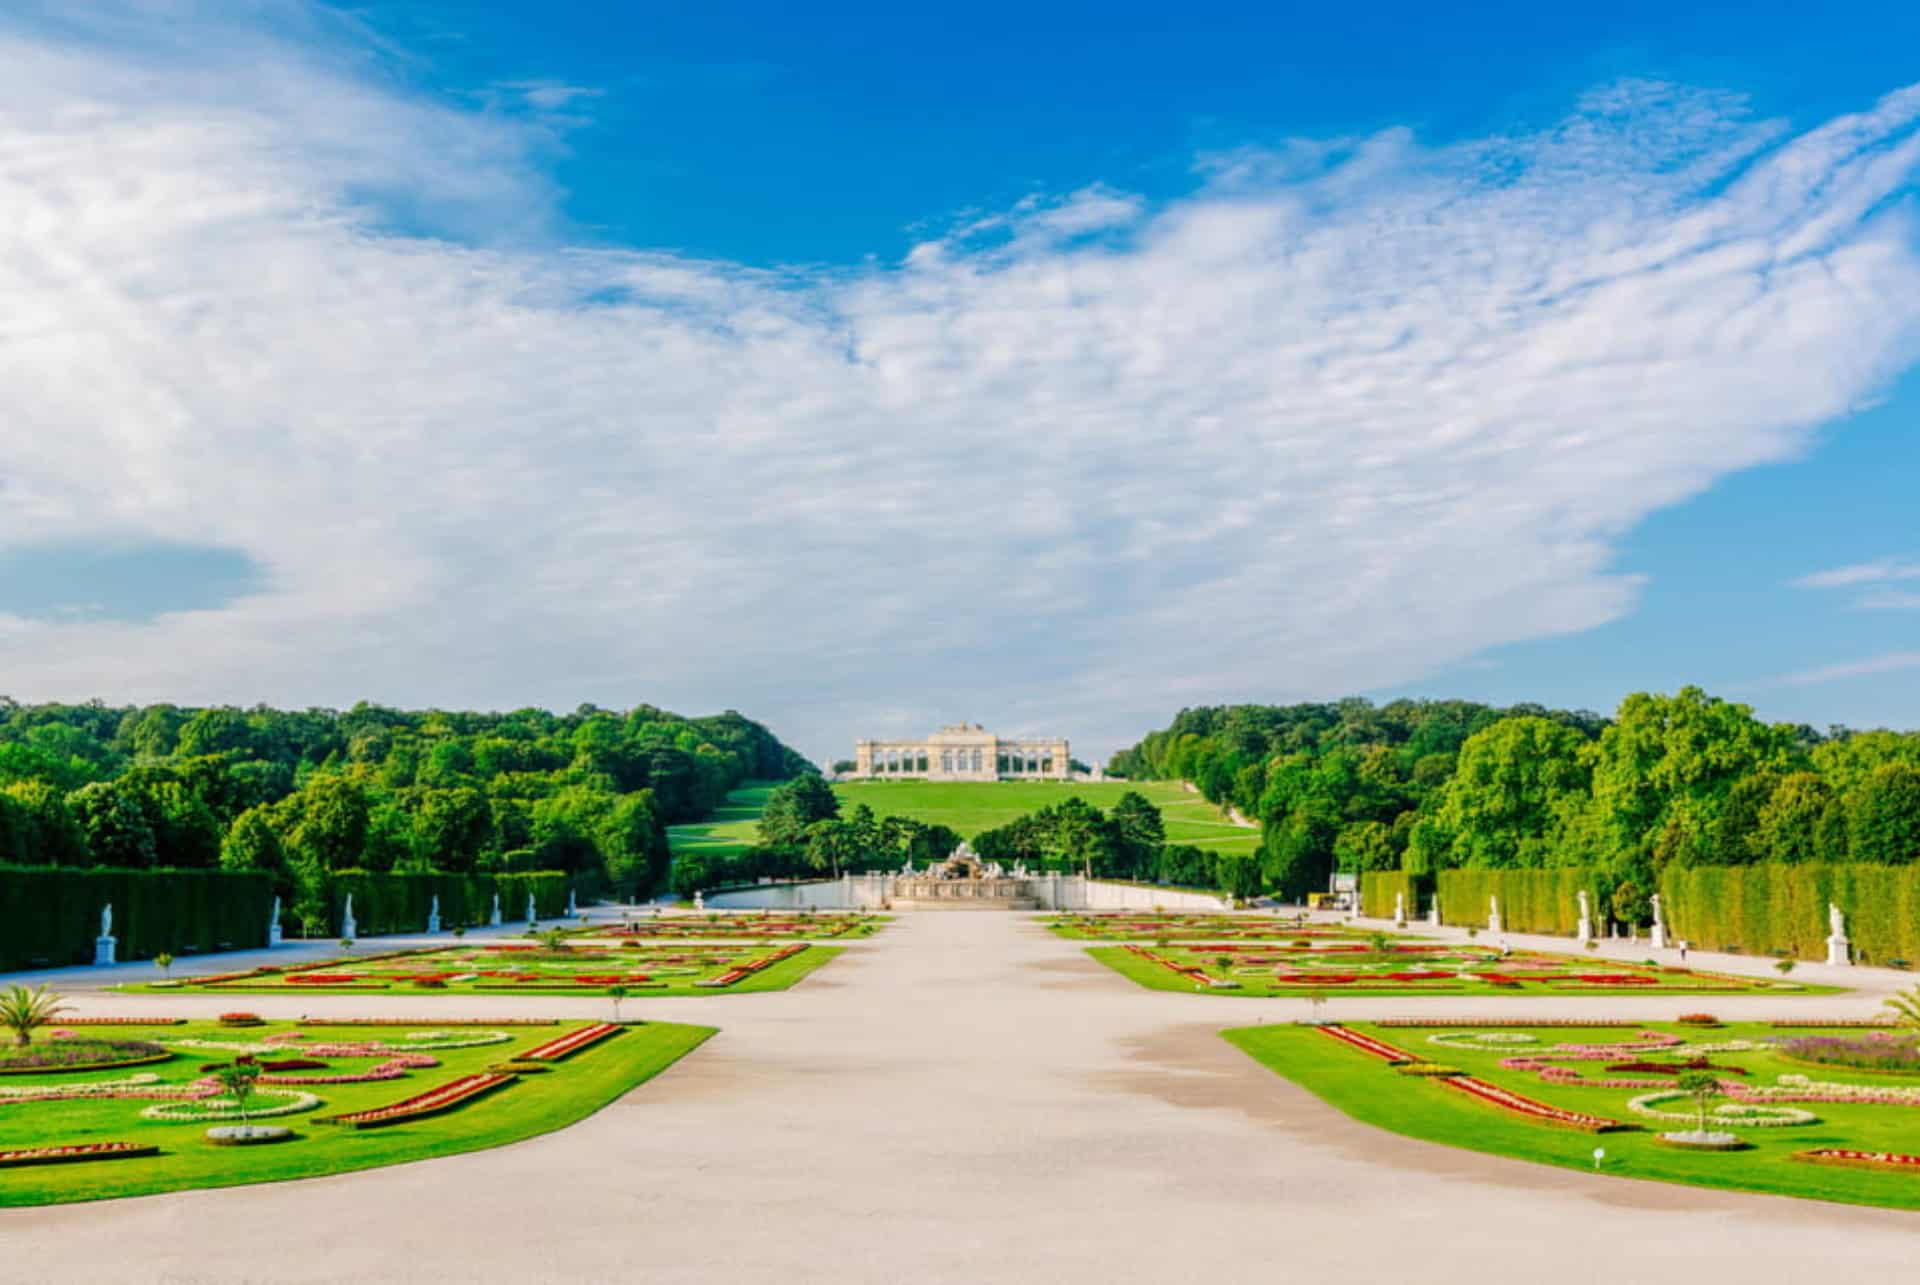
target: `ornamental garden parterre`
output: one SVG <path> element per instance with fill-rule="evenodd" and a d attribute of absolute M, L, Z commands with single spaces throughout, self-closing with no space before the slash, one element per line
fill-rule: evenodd
<path fill-rule="evenodd" d="M 337 957 L 293 966 L 272 966 L 137 984 L 126 989 L 142 991 L 269 993 L 453 992 L 475 994 L 604 994 L 616 987 L 640 997 L 756 992 L 786 989 L 837 955 L 837 948 L 794 942 L 648 944 L 638 939 L 593 933 L 543 941 L 440 946 Z"/>
<path fill-rule="evenodd" d="M 1848 1023 L 1720 1022 L 1701 1012 L 1678 1022 L 1508 1022 L 1407 1018 L 1371 1022 L 1273 1025 L 1231 1030 L 1225 1036 L 1255 1058 L 1365 1123 L 1421 1139 L 1530 1160 L 1626 1176 L 1920 1209 L 1920 1034 Z M 1706 1148 L 1690 1140 L 1703 1132 L 1719 1141 Z"/>
<path fill-rule="evenodd" d="M 274 1022 L 236 1012 L 216 1021 L 116 1020 L 102 1039 L 98 1023 L 56 1021 L 27 1047 L 46 1056 L 0 1058 L 0 1205 L 29 1205 L 303 1177 L 380 1166 L 518 1141 L 575 1122 L 647 1080 L 707 1039 L 712 1028 L 675 1024 L 521 1020 Z M 234 1136 L 268 1145 L 227 1145 Z"/>

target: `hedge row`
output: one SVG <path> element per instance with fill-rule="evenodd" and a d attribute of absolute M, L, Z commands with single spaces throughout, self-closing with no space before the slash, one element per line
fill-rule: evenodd
<path fill-rule="evenodd" d="M 343 929 L 346 897 L 352 895 L 356 932 L 364 936 L 425 930 L 435 896 L 439 897 L 442 928 L 485 926 L 490 920 L 494 894 L 497 889 L 504 923 L 525 922 L 529 892 L 542 920 L 562 915 L 568 902 L 569 875 L 558 871 L 477 875 L 437 873 L 378 873 L 359 870 L 341 870 L 332 874 L 326 902 L 330 909 L 325 933 L 337 936 Z"/>
<path fill-rule="evenodd" d="M 1808 960 L 1825 959 L 1829 903 L 1840 906 L 1857 962 L 1920 961 L 1920 866 L 1883 866 L 1840 864 L 1765 864 L 1752 866 L 1669 868 L 1661 879 L 1664 917 L 1673 935 L 1709 951 L 1731 948 L 1754 954 L 1781 953 Z"/>
<path fill-rule="evenodd" d="M 177 955 L 265 947 L 275 894 L 272 874 L 205 870 L 133 870 L 104 868 L 0 867 L 0 971 L 91 964 L 103 908 L 111 904 L 118 960 L 146 959 L 163 952 Z M 330 876 L 321 902 L 332 909 L 323 935 L 338 935 L 346 894 L 353 893 L 357 933 L 364 936 L 424 930 L 434 894 L 440 896 L 443 928 L 487 923 L 496 887 L 506 922 L 523 922 L 529 892 L 543 920 L 562 915 L 568 900 L 569 875 L 561 871 L 480 876 L 339 871 Z M 289 938 L 302 931 L 284 902 L 281 917 Z"/>
<path fill-rule="evenodd" d="M 1571 867 L 1540 869 L 1458 869 L 1438 872 L 1437 886 L 1442 922 L 1448 925 L 1485 927 L 1489 921 L 1492 897 L 1498 897 L 1504 931 L 1572 936 L 1578 931 L 1578 892 L 1585 888 L 1589 895 L 1597 931 L 1605 920 L 1608 906 L 1593 872 L 1586 868 Z"/>
<path fill-rule="evenodd" d="M 111 904 L 119 959 L 147 958 L 162 952 L 179 953 L 265 946 L 273 897 L 273 877 L 263 873 L 198 870 L 135 870 L 104 868 L 0 867 L 0 971 L 92 963 L 103 908 Z"/>
<path fill-rule="evenodd" d="M 1360 885 L 1362 914 L 1376 918 L 1392 918 L 1397 896 L 1403 898 L 1406 914 L 1411 917 L 1421 913 L 1423 899 L 1431 887 L 1430 876 L 1402 871 L 1368 871 L 1361 874 Z"/>

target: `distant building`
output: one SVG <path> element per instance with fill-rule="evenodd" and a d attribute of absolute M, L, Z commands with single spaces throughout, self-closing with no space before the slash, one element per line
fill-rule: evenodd
<path fill-rule="evenodd" d="M 920 777 L 932 780 L 967 781 L 991 781 L 1003 779 L 1068 779 L 1072 768 L 1067 739 L 1003 739 L 975 724 L 950 725 L 922 741 L 857 740 L 854 777 Z"/>

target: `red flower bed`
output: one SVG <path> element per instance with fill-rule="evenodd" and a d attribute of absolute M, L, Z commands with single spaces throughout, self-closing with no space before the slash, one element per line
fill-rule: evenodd
<path fill-rule="evenodd" d="M 99 1017 L 61 1017 L 57 1024 L 62 1027 L 83 1026 L 169 1026 L 185 1024 L 188 1019 L 180 1018 Z"/>
<path fill-rule="evenodd" d="M 1577 1029 L 1586 1028 L 1617 1028 L 1640 1027 L 1643 1023 L 1624 1019 L 1498 1018 L 1381 1018 L 1375 1024 L 1384 1027 L 1411 1028 L 1521 1028 L 1532 1027 Z"/>
<path fill-rule="evenodd" d="M 1888 1152 L 1870 1152 L 1838 1148 L 1819 1148 L 1795 1153 L 1792 1159 L 1810 1162 L 1912 1171 L 1920 1168 L 1920 1155 Z"/>
<path fill-rule="evenodd" d="M 1385 974 L 1388 978 L 1396 981 L 1411 982 L 1452 979 L 1455 975 L 1451 972 L 1441 971 L 1412 971 L 1408 972 L 1396 972 Z"/>
<path fill-rule="evenodd" d="M 317 1119 L 356 1128 L 375 1127 L 423 1118 L 453 1109 L 517 1078 L 509 1073 L 487 1072 L 464 1076 L 437 1088 L 384 1107 Z"/>
<path fill-rule="evenodd" d="M 1293 985 L 1346 985 L 1361 981 L 1361 975 L 1332 973 L 1320 974 L 1276 973 L 1274 979 L 1277 983 Z"/>
<path fill-rule="evenodd" d="M 286 976 L 289 984 L 328 985 L 359 982 L 363 979 L 357 975 L 346 974 L 301 973 Z"/>
<path fill-rule="evenodd" d="M 623 1031 L 625 1027 L 609 1023 L 598 1023 L 574 1031 L 550 1041 L 516 1057 L 518 1061 L 552 1062 L 562 1060 L 577 1052 Z"/>
<path fill-rule="evenodd" d="M 1631 1126 L 1609 1119 L 1566 1110 L 1529 1098 L 1472 1076 L 1443 1077 L 1438 1082 L 1458 1089 L 1488 1103 L 1546 1123 L 1596 1133 L 1624 1130 Z"/>
<path fill-rule="evenodd" d="M 0 1151 L 0 1167 L 5 1167 L 155 1155 L 159 1150 L 158 1145 L 146 1145 L 123 1142 L 103 1142 L 99 1143 L 38 1147 L 14 1150 Z"/>
<path fill-rule="evenodd" d="M 1352 1047 L 1391 1062 L 1411 1062 L 1416 1060 L 1413 1055 L 1394 1046 L 1346 1027 L 1334 1024 L 1315 1027 L 1323 1034 L 1347 1044 Z"/>
<path fill-rule="evenodd" d="M 1658 979 L 1638 974 L 1573 974 L 1567 980 L 1591 984 L 1614 985 L 1658 985 Z"/>

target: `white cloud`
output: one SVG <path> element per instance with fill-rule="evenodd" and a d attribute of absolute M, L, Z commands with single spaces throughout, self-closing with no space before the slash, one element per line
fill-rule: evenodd
<path fill-rule="evenodd" d="M 1903 559 L 1886 558 L 1865 563 L 1847 565 L 1803 576 L 1792 582 L 1793 587 L 1820 589 L 1856 587 L 1861 585 L 1920 579 L 1920 562 Z"/>
<path fill-rule="evenodd" d="M 1858 661 L 1833 664 L 1782 676 L 1763 686 L 1799 687 L 1885 674 L 1920 667 L 1920 652 L 1905 651 L 1886 654 Z"/>
<path fill-rule="evenodd" d="M 1737 103 L 1664 87 L 1616 86 L 1548 134 L 1425 150 L 1405 133 L 1212 161 L 1189 197 L 1159 206 L 1105 187 L 1029 204 L 882 268 L 776 275 L 660 255 L 574 250 L 526 235 L 556 228 L 537 126 L 423 103 L 353 58 L 250 31 L 168 49 L 0 26 L 0 475 L 0 546 L 112 536 L 241 548 L 269 567 L 269 593 L 144 625 L 0 619 L 0 661 L 15 696 L 502 705 L 649 700 L 689 710 L 737 706 L 826 756 L 852 738 L 974 717 L 1006 730 L 1060 730 L 1102 751 L 1190 701 L 1323 695 L 1406 681 L 1494 644 L 1586 629 L 1631 609 L 1637 581 L 1611 570 L 1612 539 L 1730 471 L 1791 456 L 1920 354 L 1920 252 L 1898 193 L 1920 162 L 1920 90 L 1796 136 L 1739 118 Z M 191 48 L 246 49 L 207 77 Z"/>

